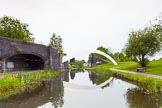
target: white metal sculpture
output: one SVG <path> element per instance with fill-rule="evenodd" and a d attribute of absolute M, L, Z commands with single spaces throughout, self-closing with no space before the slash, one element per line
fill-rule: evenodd
<path fill-rule="evenodd" d="M 94 51 L 94 53 L 97 53 L 102 55 L 109 59 L 114 65 L 119 65 L 117 63 L 112 57 L 105 53 L 98 50 Z"/>

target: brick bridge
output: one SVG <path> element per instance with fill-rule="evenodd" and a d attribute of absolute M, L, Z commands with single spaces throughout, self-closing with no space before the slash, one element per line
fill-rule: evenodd
<path fill-rule="evenodd" d="M 2 37 L 0 37 L 0 71 L 4 71 L 2 72 L 8 71 L 12 71 L 29 70 L 48 69 L 59 71 L 61 70 L 62 64 L 63 66 L 61 59 L 62 61 L 62 57 L 63 56 L 59 55 L 57 48 L 53 46 L 47 46 L 33 43 L 20 41 L 18 40 L 10 39 Z M 66 67 L 68 63 L 67 62 L 63 65 L 66 65 Z"/>

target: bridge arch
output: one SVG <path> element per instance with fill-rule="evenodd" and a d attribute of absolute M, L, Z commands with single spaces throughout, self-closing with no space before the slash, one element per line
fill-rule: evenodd
<path fill-rule="evenodd" d="M 25 42 L 18 40 L 2 37 L 0 35 L 0 72 L 3 71 L 3 72 L 7 71 L 6 68 L 7 68 L 7 64 L 6 60 L 7 60 L 13 56 L 17 56 L 18 58 L 18 55 L 23 54 L 22 57 L 23 58 L 32 57 L 36 59 L 41 60 L 43 62 L 44 62 L 46 70 L 47 69 L 52 69 L 50 70 L 60 71 L 61 69 L 61 63 L 62 63 L 60 58 L 61 58 L 56 47 L 52 46 L 47 46 L 34 43 L 30 42 Z M 10 64 L 8 65 L 12 67 L 12 63 Z M 27 54 L 27 56 L 23 56 L 24 54 Z M 11 68 L 10 70 L 12 70 Z"/>
<path fill-rule="evenodd" d="M 45 66 L 46 59 L 40 55 L 32 53 L 15 53 L 13 54 L 8 54 L 4 56 L 4 60 L 3 67 L 5 71 L 17 71 L 32 70 L 40 70 L 44 69 L 44 64 Z"/>
<path fill-rule="evenodd" d="M 13 56 L 21 54 L 33 55 L 38 57 L 44 60 L 45 62 L 47 59 L 47 58 L 40 54 L 34 53 L 36 52 L 30 52 L 23 51 L 19 52 L 16 52 L 8 53 L 0 57 L 4 59 L 5 58 L 6 59 Z"/>

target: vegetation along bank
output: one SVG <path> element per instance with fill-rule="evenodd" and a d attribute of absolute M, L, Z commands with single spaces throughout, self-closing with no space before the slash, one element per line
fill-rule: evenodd
<path fill-rule="evenodd" d="M 134 70 L 134 73 L 137 66 L 138 68 L 139 64 L 135 62 L 119 62 L 119 65 L 117 66 L 112 65 L 114 64 L 106 64 L 95 66 L 89 69 L 90 70 L 95 72 L 100 73 L 107 75 L 111 75 L 110 74 L 116 77 L 121 77 L 119 78 L 125 79 L 130 81 L 135 82 L 139 85 L 141 85 L 143 88 L 148 90 L 148 93 L 153 92 L 158 92 L 162 93 L 162 80 L 155 78 L 146 77 L 146 76 L 137 75 L 129 73 L 118 72 L 110 70 L 110 68 L 112 68 L 124 70 L 128 70 L 133 72 Z M 162 59 L 158 59 L 160 60 L 154 60 L 149 63 L 146 71 L 147 74 L 155 74 L 161 76 L 162 74 L 160 71 L 162 70 L 162 66 L 161 68 L 162 63 Z"/>
<path fill-rule="evenodd" d="M 24 73 L 25 72 L 17 72 L 19 73 L 11 76 L 6 76 L 0 79 L 0 99 L 5 99 L 12 96 L 20 94 L 18 95 L 21 95 L 23 93 L 27 92 L 31 92 L 42 85 L 44 80 L 46 80 L 56 76 L 59 75 L 59 72 L 57 72 L 49 70 L 40 70 L 40 71 Z"/>

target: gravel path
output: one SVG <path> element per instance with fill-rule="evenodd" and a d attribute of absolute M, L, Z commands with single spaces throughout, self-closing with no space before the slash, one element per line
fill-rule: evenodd
<path fill-rule="evenodd" d="M 111 68 L 110 69 L 110 70 L 118 72 L 128 73 L 133 74 L 144 76 L 152 78 L 162 79 L 162 76 L 150 74 L 143 73 L 130 71 L 122 70 Z"/>

